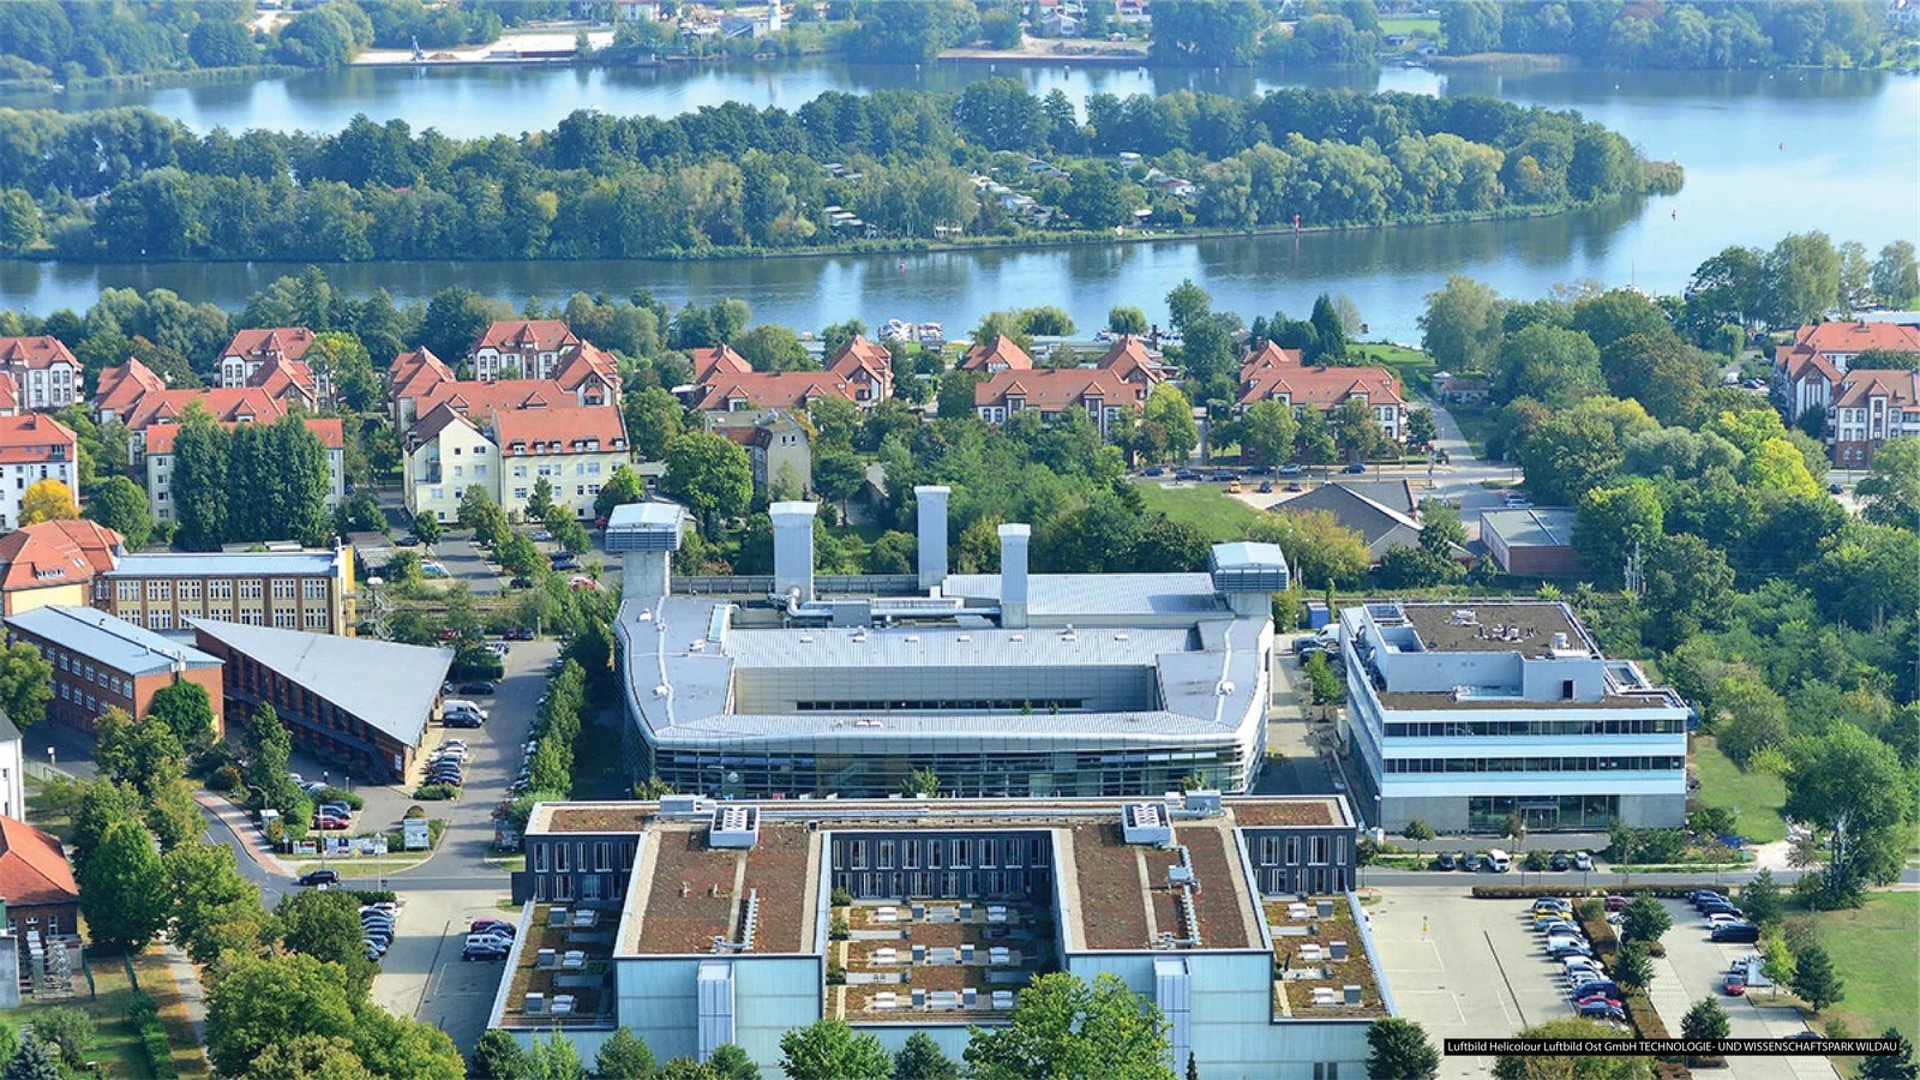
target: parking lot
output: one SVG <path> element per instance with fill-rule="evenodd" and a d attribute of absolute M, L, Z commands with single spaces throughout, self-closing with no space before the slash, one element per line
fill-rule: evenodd
<path fill-rule="evenodd" d="M 1674 1036 L 1679 1037 L 1680 1019 L 1693 1003 L 1705 997 L 1717 997 L 1729 1017 L 1732 1038 L 1782 1038 L 1806 1029 L 1796 1010 L 1789 1007 L 1762 1007 L 1771 997 L 1768 989 L 1751 989 L 1745 997 L 1727 997 L 1721 993 L 1721 978 L 1735 960 L 1755 954 L 1756 946 L 1749 944 L 1721 944 L 1710 941 L 1701 916 L 1682 900 L 1663 901 L 1673 919 L 1673 927 L 1661 939 L 1667 953 L 1665 960 L 1655 962 L 1656 980 L 1649 994 Z M 1725 1074 L 1736 1080 L 1834 1080 L 1837 1074 L 1827 1059 L 1815 1056 L 1729 1057 Z"/>

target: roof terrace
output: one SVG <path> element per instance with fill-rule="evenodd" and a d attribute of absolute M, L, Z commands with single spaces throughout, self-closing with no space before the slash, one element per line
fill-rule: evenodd
<path fill-rule="evenodd" d="M 935 1019 L 989 1020 L 1012 1010 L 1019 990 L 1036 975 L 1059 970 L 1054 923 L 1050 905 L 1034 902 L 929 900 L 906 903 L 862 902 L 834 909 L 834 934 L 847 934 L 829 949 L 829 976 L 844 975 L 845 984 L 828 986 L 832 1015 L 857 1023 L 926 1022 L 931 1012 Z"/>
<path fill-rule="evenodd" d="M 1066 829 L 1061 855 L 1065 902 L 1080 914 L 1066 925 L 1069 950 L 1246 949 L 1259 937 L 1251 895 L 1237 866 L 1236 843 L 1221 820 L 1174 825 L 1171 846 L 1127 842 L 1118 821 L 1078 824 Z"/>
<path fill-rule="evenodd" d="M 1376 1018 L 1392 1014 L 1376 972 L 1365 933 L 1356 923 L 1347 896 L 1264 901 L 1263 910 L 1274 947 L 1274 980 L 1273 1011 L 1276 1019 Z"/>
<path fill-rule="evenodd" d="M 612 1023 L 615 1003 L 611 963 L 615 929 L 608 912 L 550 904 L 535 904 L 530 906 L 508 961 L 508 975 L 502 982 L 504 998 L 496 1005 L 500 1026 L 544 1029 L 603 1026 Z"/>
<path fill-rule="evenodd" d="M 642 850 L 635 876 L 650 887 L 631 889 L 619 947 L 621 955 L 800 953 L 814 949 L 812 920 L 806 917 L 817 889 L 816 856 L 808 831 L 794 827 L 761 829 L 751 847 L 715 847 L 707 824 L 673 823 L 654 828 Z"/>

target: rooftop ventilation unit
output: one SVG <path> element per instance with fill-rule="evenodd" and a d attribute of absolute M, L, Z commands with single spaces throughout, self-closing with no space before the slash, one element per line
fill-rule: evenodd
<path fill-rule="evenodd" d="M 659 812 L 662 817 L 677 817 L 681 818 L 698 816 L 708 809 L 704 799 L 696 795 L 668 794 L 659 799 Z"/>
<path fill-rule="evenodd" d="M 1181 801 L 1181 815 L 1206 816 L 1216 816 L 1224 812 L 1222 793 L 1215 789 L 1185 791 Z"/>
<path fill-rule="evenodd" d="M 1471 609 L 1453 609 L 1447 621 L 1449 625 L 1460 626 L 1471 626 L 1478 625 L 1477 613 Z"/>
<path fill-rule="evenodd" d="M 1164 846 L 1172 842 L 1173 833 L 1164 805 L 1160 803 L 1132 802 L 1123 804 L 1121 811 L 1123 838 L 1126 843 L 1134 844 Z"/>
<path fill-rule="evenodd" d="M 1566 651 L 1570 648 L 1568 635 L 1564 632 L 1556 632 L 1552 634 L 1551 642 L 1551 646 L 1554 651 Z"/>
<path fill-rule="evenodd" d="M 758 808 L 749 806 L 727 806 L 714 810 L 709 832 L 709 848 L 749 849 L 756 844 L 758 832 Z"/>

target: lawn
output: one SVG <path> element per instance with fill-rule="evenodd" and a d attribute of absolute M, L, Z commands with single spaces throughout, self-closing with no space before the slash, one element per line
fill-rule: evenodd
<path fill-rule="evenodd" d="M 1438 368 L 1430 356 L 1418 350 L 1389 343 L 1354 343 L 1349 345 L 1349 355 L 1365 363 L 1390 367 L 1408 389 L 1423 396 L 1430 391 L 1431 374 Z"/>
<path fill-rule="evenodd" d="M 1381 34 L 1423 35 L 1437 40 L 1440 33 L 1440 20 L 1436 17 L 1384 17 L 1379 20 Z"/>
<path fill-rule="evenodd" d="M 86 1012 L 93 1021 L 95 1035 L 87 1050 L 88 1058 L 105 1064 L 106 1075 L 131 1077 L 152 1076 L 139 1029 L 126 1015 L 135 990 L 120 956 L 97 956 L 89 949 L 88 963 L 93 976 L 94 996 L 89 1000 L 83 979 L 79 981 L 74 999 L 26 1006 L 19 1013 L 19 1021 L 30 1024 L 37 1010 L 68 1005 Z M 177 1021 L 167 1025 L 176 1068 L 182 1076 L 207 1076 L 204 1060 L 185 1025 L 184 1011 L 179 1006 L 179 996 L 158 956 L 149 963 L 140 963 L 144 985 L 167 1020 Z"/>
<path fill-rule="evenodd" d="M 1693 759 L 1701 784 L 1698 795 L 1703 805 L 1714 808 L 1725 807 L 1736 811 L 1739 836 L 1761 843 L 1785 840 L 1786 826 L 1780 812 L 1786 797 L 1784 779 L 1764 772 L 1743 772 L 1718 749 L 1712 736 L 1696 736 L 1693 740 Z"/>
<path fill-rule="evenodd" d="M 1165 513 L 1171 519 L 1193 525 L 1215 542 L 1243 539 L 1248 529 L 1259 519 L 1260 512 L 1225 493 L 1222 486 L 1166 487 L 1156 483 L 1138 483 L 1136 487 L 1148 511 Z"/>
<path fill-rule="evenodd" d="M 1915 940 L 1920 937 L 1920 892 L 1875 892 L 1860 909 L 1816 913 L 1812 917 L 1818 942 L 1831 954 L 1844 981 L 1845 998 L 1822 1016 L 1829 1023 L 1840 1019 L 1852 1037 L 1877 1037 L 1889 1027 L 1897 1028 L 1910 1041 L 1920 1040 L 1920 965 L 1915 964 Z"/>

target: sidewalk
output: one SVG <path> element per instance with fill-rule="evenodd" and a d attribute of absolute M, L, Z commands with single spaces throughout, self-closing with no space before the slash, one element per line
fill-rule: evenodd
<path fill-rule="evenodd" d="M 243 845 L 249 857 L 267 873 L 277 877 L 291 876 L 293 872 L 269 848 L 259 827 L 246 813 L 220 797 L 203 791 L 196 791 L 194 796 L 197 803 L 220 820 Z"/>

